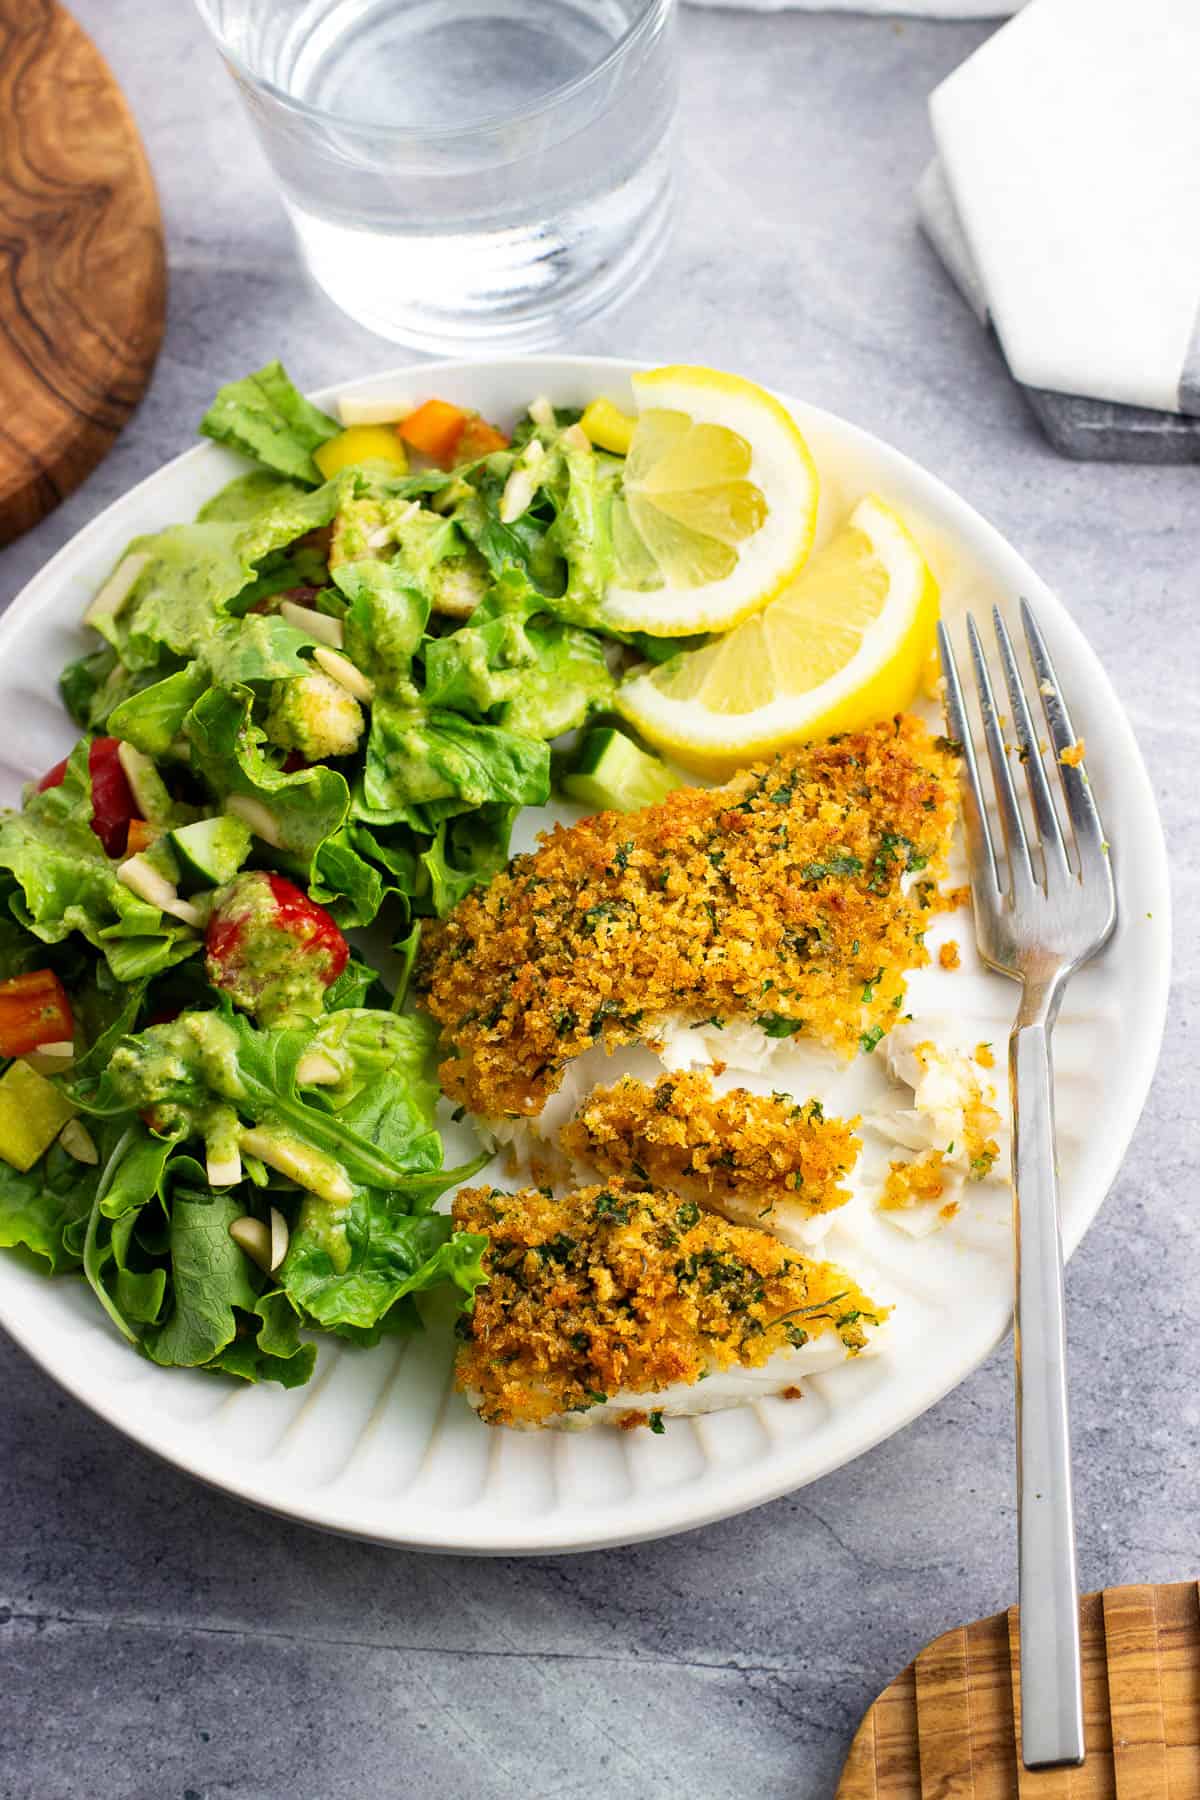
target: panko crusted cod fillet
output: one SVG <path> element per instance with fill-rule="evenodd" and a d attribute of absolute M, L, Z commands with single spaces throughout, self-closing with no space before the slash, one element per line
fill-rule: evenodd
<path fill-rule="evenodd" d="M 659 1426 L 662 1415 L 700 1413 L 795 1389 L 801 1377 L 858 1355 L 873 1344 L 890 1309 L 871 1300 L 843 1270 L 791 1251 L 766 1232 L 734 1225 L 661 1188 L 635 1189 L 618 1180 L 557 1198 L 539 1188 L 512 1194 L 489 1188 L 464 1189 L 453 1204 L 458 1229 L 488 1234 L 487 1285 L 478 1290 L 472 1314 L 460 1318 L 456 1381 L 484 1422 L 520 1428 L 577 1428 L 602 1422 Z"/>
<path fill-rule="evenodd" d="M 875 1047 L 899 1014 L 906 970 L 929 960 L 922 941 L 955 816 L 955 758 L 949 741 L 932 737 L 920 719 L 903 715 L 872 728 L 798 749 L 741 772 L 723 788 L 681 788 L 659 804 L 631 815 L 607 812 L 555 831 L 426 932 L 420 979 L 426 1005 L 441 1027 L 443 1090 L 483 1119 L 531 1117 L 539 1113 L 572 1059 L 599 1042 L 608 1050 L 654 1037 L 673 1021 L 738 1020 L 756 1023 L 769 1036 L 812 1035 L 846 1054 Z"/>
<path fill-rule="evenodd" d="M 717 1095 L 708 1072 L 675 1072 L 661 1076 L 652 1086 L 630 1075 L 594 1091 L 559 1133 L 559 1146 L 575 1165 L 605 1176 L 664 1187 L 737 1223 L 766 1230 L 799 1247 L 811 1242 L 830 1214 L 851 1198 L 841 1179 L 854 1167 L 860 1147 L 851 1122 L 825 1116 L 818 1099 L 802 1103 L 787 1094 L 757 1095 L 740 1086 Z"/>

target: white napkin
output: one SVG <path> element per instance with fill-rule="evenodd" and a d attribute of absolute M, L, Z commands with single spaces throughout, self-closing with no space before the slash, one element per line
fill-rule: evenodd
<path fill-rule="evenodd" d="M 918 198 L 924 223 L 978 312 L 989 311 L 1014 377 L 1028 386 L 1161 410 L 1200 414 L 1200 0 L 1035 0 L 935 90 L 929 105 L 947 193 L 939 191 L 937 170 L 925 176 Z"/>

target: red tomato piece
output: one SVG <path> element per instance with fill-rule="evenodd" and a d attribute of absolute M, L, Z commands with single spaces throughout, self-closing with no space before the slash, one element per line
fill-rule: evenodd
<path fill-rule="evenodd" d="M 214 912 L 209 921 L 204 937 L 208 962 L 223 972 L 232 966 L 243 936 L 244 926 L 240 918 Z"/>
<path fill-rule="evenodd" d="M 89 750 L 89 770 L 92 792 L 92 829 L 99 838 L 108 856 L 116 858 L 125 854 L 130 821 L 135 817 L 137 810 L 129 784 L 119 758 L 119 740 L 109 737 L 94 739 Z"/>
<path fill-rule="evenodd" d="M 263 1023 L 293 1011 L 310 1011 L 314 997 L 319 1011 L 323 990 L 339 977 L 348 962 L 349 947 L 332 917 L 285 877 L 263 871 L 243 871 L 223 890 L 206 931 L 206 967 L 209 980 Z"/>
<path fill-rule="evenodd" d="M 64 758 L 43 775 L 37 784 L 37 792 L 44 792 L 61 785 L 65 779 L 68 759 Z"/>
<path fill-rule="evenodd" d="M 74 1033 L 72 1013 L 66 992 L 57 976 L 51 970 L 38 970 L 0 983 L 0 1056 L 13 1057 L 27 1053 L 44 1044 L 71 1041 Z"/>
<path fill-rule="evenodd" d="M 280 927 L 296 938 L 305 950 L 324 950 L 330 959 L 327 985 L 341 975 L 349 958 L 349 947 L 342 933 L 329 913 L 310 899 L 289 880 L 272 872 L 268 874 L 268 881 L 277 906 Z"/>

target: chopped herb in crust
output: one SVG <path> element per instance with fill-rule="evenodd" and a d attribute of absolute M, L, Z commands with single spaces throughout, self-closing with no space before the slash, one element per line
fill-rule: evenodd
<path fill-rule="evenodd" d="M 486 1116 L 536 1114 L 558 1085 L 567 1062 L 599 1040 L 609 1049 L 650 1037 L 667 1018 L 757 1020 L 770 1035 L 812 1034 L 851 1055 L 868 1035 L 877 1043 L 899 1014 L 905 971 L 929 960 L 922 943 L 955 816 L 955 765 L 952 748 L 913 717 L 900 716 L 870 729 L 808 746 L 745 770 L 721 789 L 683 788 L 638 814 L 604 813 L 553 833 L 426 932 L 420 974 L 425 1003 L 442 1028 L 442 1085 L 451 1098 Z"/>
<path fill-rule="evenodd" d="M 488 1188 L 463 1189 L 453 1205 L 458 1229 L 488 1234 L 487 1285 L 477 1292 L 473 1313 L 461 1319 L 455 1378 L 487 1423 L 532 1427 L 603 1403 L 618 1393 L 649 1396 L 673 1384 L 695 1382 L 714 1369 L 760 1366 L 776 1353 L 835 1332 L 849 1355 L 857 1354 L 886 1313 L 839 1268 L 807 1259 L 763 1231 L 731 1224 L 662 1189 L 636 1190 L 616 1179 L 557 1199 L 538 1188 L 512 1194 Z"/>
<path fill-rule="evenodd" d="M 819 1102 L 799 1103 L 788 1094 L 756 1095 L 741 1087 L 716 1096 L 707 1072 L 664 1074 L 652 1087 L 629 1075 L 610 1087 L 596 1089 L 559 1134 L 562 1150 L 606 1175 L 618 1175 L 677 1190 L 720 1212 L 762 1219 L 768 1229 L 776 1204 L 798 1205 L 812 1216 L 844 1205 L 851 1196 L 840 1180 L 855 1164 L 860 1146 L 851 1122 L 825 1116 Z"/>

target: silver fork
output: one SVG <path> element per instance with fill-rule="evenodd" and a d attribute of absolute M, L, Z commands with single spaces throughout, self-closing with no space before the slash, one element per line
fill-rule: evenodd
<path fill-rule="evenodd" d="M 993 618 L 1019 759 L 1023 764 L 1038 838 L 1030 844 L 982 643 L 973 618 L 967 622 L 983 729 L 1003 838 L 1001 855 L 993 839 L 952 646 L 944 625 L 938 626 L 949 729 L 962 746 L 965 770 L 963 809 L 978 948 L 987 965 L 1021 983 L 1021 997 L 1009 1043 L 1016 1273 L 1015 1321 L 1022 1755 L 1027 1768 L 1082 1763 L 1084 1754 L 1078 1596 L 1069 1441 L 1065 1314 L 1050 1039 L 1067 979 L 1106 944 L 1116 924 L 1117 906 L 1108 846 L 1084 766 L 1061 762 L 1078 741 L 1042 633 L 1027 603 L 1021 602 L 1022 621 L 1073 842 L 1073 853 L 1066 844 L 1008 631 L 997 609 Z"/>

